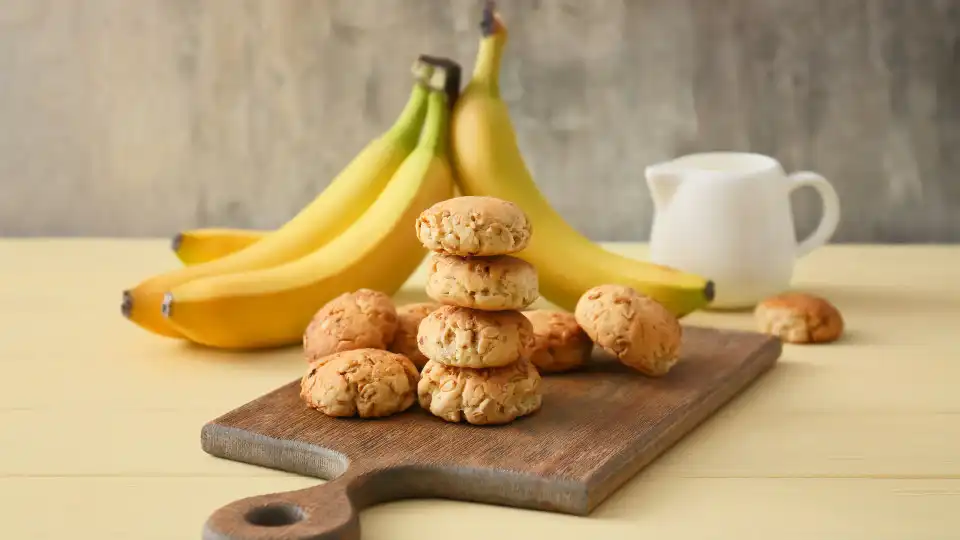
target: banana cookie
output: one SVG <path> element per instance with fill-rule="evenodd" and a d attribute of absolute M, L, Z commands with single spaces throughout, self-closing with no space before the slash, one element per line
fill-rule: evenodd
<path fill-rule="evenodd" d="M 601 285 L 590 289 L 581 296 L 575 308 L 575 320 L 597 346 L 616 357 L 624 364 L 650 376 L 663 376 L 677 363 L 682 333 L 682 328 L 677 319 L 659 303 L 629 287 L 617 285 Z"/>
<path fill-rule="evenodd" d="M 303 336 L 303 346 L 306 359 L 309 361 L 338 352 L 364 348 L 387 349 L 394 338 L 397 328 L 397 313 L 392 299 L 384 293 L 368 289 L 361 289 L 351 293 L 344 293 L 330 301 L 318 311 L 306 329 Z"/>
<path fill-rule="evenodd" d="M 428 314 L 439 308 L 440 304 L 429 302 L 423 302 L 404 305 L 397 307 L 398 324 L 395 336 L 389 348 L 390 351 L 403 355 L 410 359 L 418 369 L 422 369 L 428 359 L 418 349 L 418 329 L 421 322 Z"/>
<path fill-rule="evenodd" d="M 533 228 L 527 216 L 516 204 L 498 198 L 475 196 L 461 196 L 437 203 L 421 213 L 416 224 L 417 237 L 425 247 L 433 251 L 462 256 L 481 256 L 504 255 L 519 252 L 529 244 Z"/>
<path fill-rule="evenodd" d="M 417 369 L 410 360 L 401 355 L 377 349 L 357 349 L 331 355 L 312 362 L 302 379 L 300 396 L 309 406 L 329 416 L 340 417 L 359 416 L 363 418 L 384 417 L 404 411 L 416 402 L 416 392 L 420 376 Z"/>
<path fill-rule="evenodd" d="M 589 361 L 593 347 L 593 343 L 577 322 L 574 315 L 566 312 L 549 310 L 530 310 L 522 313 L 531 322 L 534 334 L 534 342 L 529 359 L 541 374 L 563 372 L 577 368 Z"/>
<path fill-rule="evenodd" d="M 536 368 L 527 360 L 521 360 L 503 367 L 484 369 L 454 368 L 432 360 L 424 366 L 418 386 L 418 397 L 420 406 L 436 416 L 450 422 L 466 422 L 477 425 L 506 424 L 521 416 L 528 415 L 539 409 L 542 403 L 541 377 Z"/>
<path fill-rule="evenodd" d="M 433 361 L 455 367 L 482 368 L 503 366 L 527 358 L 533 343 L 533 328 L 529 320 L 517 311 L 491 312 L 479 311 L 453 306 L 444 306 L 432 312 L 421 322 L 418 333 L 418 346 L 423 355 Z"/>
<path fill-rule="evenodd" d="M 823 343 L 835 341 L 842 335 L 844 328 L 844 321 L 838 309 L 824 298 L 808 294 L 792 292 L 779 295 L 766 299 L 757 305 L 754 314 L 761 332 L 779 337 L 782 341 L 790 343 Z"/>
<path fill-rule="evenodd" d="M 539 297 L 537 272 L 533 266 L 519 258 L 503 256 L 464 258 L 435 253 L 429 262 L 426 292 L 429 297 L 443 304 L 489 311 L 520 310 L 530 305 Z"/>

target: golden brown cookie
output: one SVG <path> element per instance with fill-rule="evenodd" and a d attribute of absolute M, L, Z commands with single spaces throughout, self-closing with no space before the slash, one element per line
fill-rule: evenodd
<path fill-rule="evenodd" d="M 539 297 L 537 272 L 534 267 L 526 261 L 511 256 L 478 257 L 466 258 L 436 253 L 431 258 L 428 265 L 426 292 L 429 297 L 444 304 L 491 311 L 512 310 L 520 310 L 530 305 Z"/>
<path fill-rule="evenodd" d="M 825 299 L 814 295 L 794 292 L 782 294 L 765 299 L 755 309 L 754 313 L 760 332 L 777 336 L 783 341 L 791 343 L 826 343 L 838 339 L 844 331 L 844 321 L 838 309 Z"/>
<path fill-rule="evenodd" d="M 428 359 L 420 352 L 417 341 L 419 326 L 423 318 L 433 311 L 439 308 L 440 304 L 428 302 L 403 305 L 397 308 L 398 322 L 397 330 L 393 341 L 389 348 L 390 351 L 403 355 L 410 359 L 418 369 L 422 368 Z"/>
<path fill-rule="evenodd" d="M 659 303 L 629 287 L 617 285 L 600 285 L 590 289 L 581 296 L 575 308 L 576 321 L 598 347 L 615 356 L 623 363 L 649 376 L 663 376 L 678 362 L 682 332 L 678 319 Z"/>
<path fill-rule="evenodd" d="M 528 360 L 522 360 L 503 367 L 483 369 L 455 368 L 430 360 L 423 369 L 418 387 L 419 405 L 432 414 L 450 422 L 464 421 L 477 425 L 504 424 L 538 410 L 542 403 L 541 377 L 536 368 Z"/>
<path fill-rule="evenodd" d="M 330 301 L 318 311 L 304 332 L 303 343 L 305 358 L 309 361 L 338 352 L 365 348 L 386 349 L 393 340 L 397 327 L 397 314 L 392 299 L 384 293 L 368 289 L 361 289 L 351 293 L 344 293 Z"/>
<path fill-rule="evenodd" d="M 590 339 L 577 323 L 574 315 L 566 312 L 549 310 L 530 310 L 522 313 L 532 323 L 534 335 L 534 344 L 529 358 L 541 374 L 564 372 L 580 367 L 588 361 L 591 355 L 593 344 Z"/>
<path fill-rule="evenodd" d="M 419 373 L 411 361 L 402 355 L 375 349 L 356 349 L 327 356 L 312 362 L 302 379 L 300 397 L 311 407 L 329 416 L 339 417 L 358 416 L 366 418 L 388 416 L 406 410 L 415 402 Z"/>
<path fill-rule="evenodd" d="M 532 324 L 523 315 L 515 311 L 489 312 L 451 306 L 443 306 L 428 315 L 420 324 L 418 335 L 419 350 L 431 360 L 451 366 L 477 368 L 495 367 L 507 365 L 528 356 L 533 343 Z"/>
<path fill-rule="evenodd" d="M 421 213 L 416 224 L 417 237 L 425 247 L 431 250 L 461 256 L 486 256 L 512 254 L 522 250 L 528 245 L 532 232 L 532 226 L 526 214 L 515 203 L 491 197 L 463 196 L 439 202 Z"/>

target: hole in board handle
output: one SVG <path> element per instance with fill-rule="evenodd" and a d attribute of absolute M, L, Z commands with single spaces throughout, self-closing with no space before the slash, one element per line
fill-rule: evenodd
<path fill-rule="evenodd" d="M 303 510 L 297 506 L 279 503 L 281 504 L 273 504 L 252 509 L 245 516 L 246 521 L 251 524 L 264 527 L 275 527 L 291 525 L 300 521 L 305 517 Z"/>

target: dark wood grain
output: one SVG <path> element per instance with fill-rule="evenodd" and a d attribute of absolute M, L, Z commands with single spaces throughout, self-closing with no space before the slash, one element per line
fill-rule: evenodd
<path fill-rule="evenodd" d="M 359 539 L 358 511 L 381 502 L 406 498 L 446 498 L 582 515 L 588 514 L 621 485 L 776 363 L 782 349 L 778 339 L 752 333 L 685 327 L 681 362 L 666 377 L 651 380 L 610 359 L 596 355 L 594 364 L 580 372 L 544 377 L 544 403 L 541 411 L 507 425 L 482 427 L 447 423 L 417 408 L 385 420 L 333 419 L 305 407 L 299 397 L 299 381 L 295 381 L 214 420 L 202 429 L 202 448 L 214 456 L 331 480 L 326 484 L 294 492 L 272 494 L 239 500 L 215 512 L 205 526 L 205 538 L 218 540 L 315 539 Z"/>

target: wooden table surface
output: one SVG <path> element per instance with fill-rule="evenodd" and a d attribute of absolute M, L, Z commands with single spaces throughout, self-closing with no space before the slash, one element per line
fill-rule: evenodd
<path fill-rule="evenodd" d="M 798 263 L 795 287 L 830 297 L 845 315 L 849 331 L 845 340 L 828 346 L 786 346 L 779 366 L 585 518 L 449 501 L 405 501 L 382 505 L 361 514 L 364 540 L 416 540 L 454 536 L 460 540 L 499 538 L 669 538 L 673 540 L 714 538 L 944 539 L 960 536 L 960 247 L 914 246 L 829 246 Z M 120 291 L 149 275 L 178 265 L 164 240 L 0 240 L 0 363 L 0 510 L 6 539 L 78 538 L 197 539 L 204 519 L 217 507 L 243 496 L 310 486 L 318 481 L 213 458 L 200 451 L 199 432 L 204 422 L 301 375 L 303 364 L 297 349 L 250 355 L 212 351 L 149 335 L 123 319 L 119 312 Z M 750 314 L 697 313 L 688 323 L 733 328 L 752 328 Z M 399 301 L 423 299 L 420 272 L 397 297 Z M 620 244 L 613 248 L 643 257 L 644 246 Z"/>

